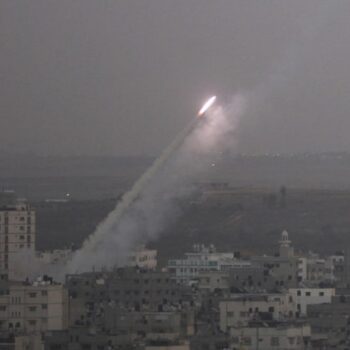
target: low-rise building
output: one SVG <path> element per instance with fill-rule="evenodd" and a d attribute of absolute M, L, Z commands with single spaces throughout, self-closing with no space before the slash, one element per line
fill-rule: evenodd
<path fill-rule="evenodd" d="M 307 309 L 308 305 L 331 303 L 332 297 L 335 296 L 335 288 L 289 288 L 289 293 L 293 298 L 296 304 L 298 316 L 307 316 Z"/>
<path fill-rule="evenodd" d="M 220 322 L 220 327 L 221 331 L 226 332 L 232 328 L 244 326 L 253 320 L 258 320 L 263 319 L 280 321 L 294 318 L 295 314 L 295 304 L 292 298 L 289 294 L 285 293 L 286 294 L 239 294 L 230 298 L 219 302 Z"/>
<path fill-rule="evenodd" d="M 286 350 L 302 350 L 307 349 L 310 342 L 311 331 L 310 330 L 310 326 L 306 324 L 302 324 L 286 322 L 282 323 L 270 322 L 253 322 L 245 327 L 234 328 L 230 329 L 231 342 L 230 343 L 230 349 L 261 350 L 281 349 Z"/>

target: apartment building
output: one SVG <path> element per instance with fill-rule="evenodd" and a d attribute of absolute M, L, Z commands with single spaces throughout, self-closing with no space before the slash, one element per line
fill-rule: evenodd
<path fill-rule="evenodd" d="M 19 262 L 22 262 L 26 254 L 33 256 L 35 255 L 36 219 L 35 212 L 27 202 L 18 200 L 14 203 L 3 204 L 0 208 L 0 280 L 9 280 L 24 279 L 25 270 L 19 266 Z"/>
<path fill-rule="evenodd" d="M 11 282 L 3 283 L 0 288 L 0 331 L 16 333 L 32 333 L 53 330 L 61 330 L 66 328 L 68 324 L 67 320 L 68 312 L 68 295 L 64 287 L 60 284 L 55 284 L 48 280 L 41 280 L 32 284 L 16 282 Z"/>

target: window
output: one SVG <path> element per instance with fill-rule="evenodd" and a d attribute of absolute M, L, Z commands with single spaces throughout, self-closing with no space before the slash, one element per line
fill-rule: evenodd
<path fill-rule="evenodd" d="M 233 337 L 232 339 L 232 343 L 237 344 L 239 343 L 239 338 L 237 337 Z"/>
<path fill-rule="evenodd" d="M 1 305 L 0 307 L 0 311 L 6 311 L 6 306 L 5 305 Z"/>
<path fill-rule="evenodd" d="M 36 297 L 36 293 L 34 292 L 30 292 L 29 295 L 30 298 L 35 298 Z"/>
<path fill-rule="evenodd" d="M 41 293 L 42 296 L 47 296 L 48 294 L 47 290 L 42 290 Z"/>
<path fill-rule="evenodd" d="M 47 304 L 42 304 L 41 306 L 43 310 L 46 310 L 47 308 Z"/>
<path fill-rule="evenodd" d="M 251 337 L 243 337 L 242 340 L 243 345 L 248 345 L 248 346 L 252 344 L 252 342 Z"/>
<path fill-rule="evenodd" d="M 324 296 L 324 292 L 319 292 L 319 296 Z"/>
<path fill-rule="evenodd" d="M 307 296 L 311 296 L 311 292 L 305 292 L 306 297 Z"/>
<path fill-rule="evenodd" d="M 234 312 L 230 311 L 232 312 L 227 312 L 227 317 L 230 318 L 234 317 Z"/>
<path fill-rule="evenodd" d="M 29 311 L 34 312 L 36 311 L 36 306 L 32 306 L 28 307 Z"/>
<path fill-rule="evenodd" d="M 32 326 L 36 325 L 36 320 L 30 320 L 28 321 L 29 325 L 33 325 Z"/>
<path fill-rule="evenodd" d="M 301 291 L 299 289 L 297 292 L 297 296 L 301 296 Z"/>
<path fill-rule="evenodd" d="M 295 343 L 295 337 L 288 337 L 288 340 L 290 345 L 294 345 Z"/>
<path fill-rule="evenodd" d="M 279 346 L 279 337 L 271 337 L 271 346 Z"/>

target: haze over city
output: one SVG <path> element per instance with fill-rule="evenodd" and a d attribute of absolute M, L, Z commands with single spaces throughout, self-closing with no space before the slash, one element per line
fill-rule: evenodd
<path fill-rule="evenodd" d="M 216 93 L 224 103 L 229 103 L 233 95 L 238 92 L 248 95 L 250 109 L 240 125 L 238 144 L 234 150 L 241 153 L 283 153 L 333 151 L 350 151 L 348 132 L 350 127 L 349 108 L 350 75 L 348 67 L 350 52 L 348 44 L 350 3 L 346 1 L 311 0 L 227 1 L 214 2 L 207 0 L 175 1 L 153 0 L 145 2 L 133 1 L 117 1 L 67 0 L 50 2 L 37 0 L 26 2 L 2 0 L 0 13 L 1 75 L 0 99 L 2 116 L 0 122 L 0 150 L 6 153 L 32 153 L 42 155 L 158 155 L 167 144 L 191 119 L 206 97 Z"/>
<path fill-rule="evenodd" d="M 9 350 L 350 350 L 350 340 L 350 89 L 350 1 L 346 0 L 51 0 L 0 0 L 0 349 Z"/>

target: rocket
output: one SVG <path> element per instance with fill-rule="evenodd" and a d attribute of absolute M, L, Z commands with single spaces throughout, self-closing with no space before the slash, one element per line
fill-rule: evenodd
<path fill-rule="evenodd" d="M 205 102 L 200 110 L 199 109 L 198 116 L 201 116 L 205 114 L 212 106 L 214 104 L 216 100 L 216 96 L 213 96 L 211 97 Z"/>

